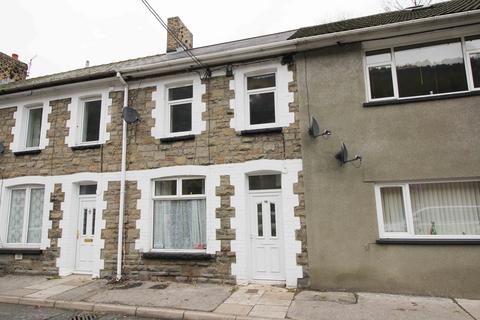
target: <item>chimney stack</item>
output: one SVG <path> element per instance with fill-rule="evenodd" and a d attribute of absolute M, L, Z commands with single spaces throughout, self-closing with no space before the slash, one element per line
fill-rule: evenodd
<path fill-rule="evenodd" d="M 190 50 L 193 46 L 193 35 L 183 23 L 179 17 L 172 17 L 168 19 L 167 24 L 169 29 L 173 32 L 180 41 Z M 177 42 L 172 35 L 168 31 L 167 36 L 167 53 L 179 51 L 183 50 L 181 46 Z"/>
<path fill-rule="evenodd" d="M 26 79 L 27 76 L 28 66 L 27 64 L 20 61 L 18 54 L 12 53 L 11 56 L 5 54 L 0 52 L 0 84 L 12 82 Z"/>

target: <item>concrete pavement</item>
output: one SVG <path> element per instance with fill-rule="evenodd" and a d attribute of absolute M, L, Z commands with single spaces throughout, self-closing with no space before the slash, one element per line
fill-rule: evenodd
<path fill-rule="evenodd" d="M 262 285 L 234 286 L 223 285 L 167 282 L 131 281 L 119 284 L 109 284 L 104 280 L 93 280 L 88 277 L 75 275 L 70 277 L 48 279 L 44 277 L 7 275 L 0 278 L 0 303 L 35 306 L 38 310 L 65 309 L 94 315 L 117 314 L 133 317 L 143 317 L 167 319 L 228 319 L 235 320 L 258 319 L 288 319 L 309 320 L 313 319 L 372 320 L 388 319 L 399 320 L 427 319 L 438 320 L 480 320 L 480 300 L 473 300 L 364 293 L 328 292 L 306 291 L 297 292 L 289 289 Z M 5 315 L 0 307 L 0 320 Z M 55 314 L 47 319 L 60 319 Z M 27 317 L 23 319 L 44 319 Z M 35 312 L 40 316 L 42 312 Z"/>

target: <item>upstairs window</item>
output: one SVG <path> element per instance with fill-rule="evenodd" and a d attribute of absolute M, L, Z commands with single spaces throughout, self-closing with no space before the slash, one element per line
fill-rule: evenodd
<path fill-rule="evenodd" d="M 169 116 L 169 133 L 183 133 L 192 131 L 192 112 L 193 90 L 193 85 L 188 85 L 186 86 L 176 87 L 168 89 L 168 103 L 167 101 Z"/>
<path fill-rule="evenodd" d="M 205 178 L 175 178 L 169 179 L 154 181 L 154 190 L 153 199 L 154 203 L 153 222 L 153 249 L 157 249 L 171 251 L 177 251 L 206 250 L 206 211 Z"/>
<path fill-rule="evenodd" d="M 275 73 L 264 74 L 252 76 L 248 76 L 246 80 L 247 82 L 248 117 L 250 126 L 274 123 L 276 122 L 275 101 L 276 81 L 276 77 Z"/>
<path fill-rule="evenodd" d="M 380 237 L 385 238 L 480 238 L 480 181 L 464 181 L 462 182 L 422 183 L 417 183 L 376 186 L 377 207 L 380 231 Z"/>
<path fill-rule="evenodd" d="M 81 111 L 82 117 L 80 134 L 81 136 L 81 143 L 91 143 L 99 141 L 100 133 L 100 128 L 101 114 L 102 102 L 101 97 L 96 97 L 94 98 L 82 99 L 81 104 Z"/>
<path fill-rule="evenodd" d="M 39 148 L 40 144 L 41 131 L 42 127 L 43 105 L 34 105 L 36 106 L 26 107 L 26 132 L 25 143 L 24 145 L 26 149 L 34 149 Z"/>
<path fill-rule="evenodd" d="M 42 225 L 44 204 L 44 188 L 37 186 L 26 186 L 24 187 L 12 188 L 10 191 L 10 203 L 8 212 L 7 243 L 12 244 L 41 244 Z"/>
<path fill-rule="evenodd" d="M 479 84 L 478 60 L 480 56 L 478 38 L 454 39 L 432 43 L 399 47 L 382 50 L 370 51 L 366 53 L 366 70 L 369 100 L 397 99 L 425 96 L 438 95 L 459 92 L 464 92 L 478 88 Z M 465 51 L 470 60 L 468 64 L 464 62 Z"/>

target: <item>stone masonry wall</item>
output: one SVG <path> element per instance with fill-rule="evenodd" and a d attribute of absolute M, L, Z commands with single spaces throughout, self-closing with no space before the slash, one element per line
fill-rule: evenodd
<path fill-rule="evenodd" d="M 289 91 L 294 92 L 294 100 L 289 106 L 290 112 L 295 112 L 295 122 L 278 133 L 266 133 L 246 136 L 238 134 L 229 124 L 235 112 L 230 107 L 230 101 L 235 95 L 228 84 L 233 77 L 217 76 L 203 82 L 207 90 L 202 99 L 207 105 L 207 110 L 201 115 L 206 124 L 206 130 L 195 136 L 193 140 L 165 143 L 151 136 L 151 129 L 156 124 L 152 116 L 152 108 L 160 106 L 161 101 L 152 101 L 155 86 L 129 90 L 129 105 L 135 108 L 140 114 L 141 122 L 128 126 L 127 170 L 141 170 L 182 165 L 202 165 L 236 163 L 261 159 L 301 159 L 300 130 L 298 115 L 299 110 L 295 69 L 293 64 L 290 68 L 295 78 L 289 85 Z M 13 114 L 17 108 L 0 109 L 0 141 L 4 142 L 7 148 L 0 158 L 0 169 L 5 178 L 30 175 L 62 175 L 80 172 L 113 172 L 120 171 L 123 91 L 109 92 L 113 104 L 107 108 L 112 122 L 106 126 L 111 138 L 100 149 L 72 150 L 65 142 L 65 137 L 69 134 L 65 124 L 70 117 L 68 109 L 69 98 L 49 101 L 53 111 L 47 116 L 51 128 L 46 132 L 50 143 L 40 154 L 15 156 L 8 147 L 14 138 L 10 131 L 15 122 Z M 166 274 L 177 277 L 202 278 L 201 274 L 212 274 L 206 271 L 212 264 L 218 266 L 219 255 L 214 262 L 197 262 L 194 267 L 183 261 L 166 261 L 162 263 L 140 259 L 139 253 L 134 251 L 134 242 L 138 237 L 138 230 L 134 229 L 140 214 L 135 207 L 139 191 L 128 182 L 127 195 L 126 232 L 126 272 L 137 278 L 164 276 L 165 265 L 169 265 L 173 271 Z M 108 275 L 115 272 L 116 256 L 116 223 L 118 208 L 118 182 L 109 182 L 109 188 L 104 196 L 107 201 L 107 209 L 104 215 L 108 225 L 101 235 L 106 241 L 102 256 L 105 261 L 105 267 L 101 275 Z M 234 253 L 230 253 L 229 242 L 235 237 L 234 231 L 229 229 L 230 220 L 223 216 L 221 230 L 217 234 L 222 242 L 222 256 L 227 262 L 222 262 L 221 271 L 217 271 L 217 279 L 229 281 L 230 260 L 234 258 Z M 303 185 L 300 180 L 296 190 L 300 197 L 301 205 L 295 210 L 301 221 L 302 229 L 297 232 L 297 239 L 302 241 L 302 253 L 298 258 L 298 263 L 304 267 L 305 278 L 309 275 L 306 266 L 307 260 L 303 200 Z M 234 213 L 227 210 L 219 215 Z M 228 185 L 227 181 L 222 180 L 222 184 Z"/>
<path fill-rule="evenodd" d="M 12 57 L 0 52 L 0 83 L 4 82 L 8 82 L 21 80 L 25 79 L 27 75 L 28 65 L 18 60 Z"/>
<path fill-rule="evenodd" d="M 33 274 L 54 275 L 58 274 L 58 269 L 56 266 L 56 260 L 60 254 L 60 249 L 58 246 L 58 239 L 61 238 L 62 232 L 59 224 L 63 217 L 63 212 L 61 209 L 61 205 L 64 200 L 64 195 L 61 184 L 55 184 L 54 189 L 50 196 L 50 200 L 53 205 L 53 209 L 49 213 L 49 219 L 52 223 L 52 227 L 48 231 L 48 237 L 50 240 L 50 247 L 38 254 L 23 254 L 22 260 L 15 260 L 14 254 L 0 254 L 0 272 L 20 274 Z"/>

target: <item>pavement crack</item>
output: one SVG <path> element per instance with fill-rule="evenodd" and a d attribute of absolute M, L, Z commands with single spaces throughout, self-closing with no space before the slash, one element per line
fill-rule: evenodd
<path fill-rule="evenodd" d="M 468 311 L 459 303 L 458 302 L 455 298 L 451 298 L 452 301 L 461 309 L 467 314 L 474 320 L 479 320 Z"/>

